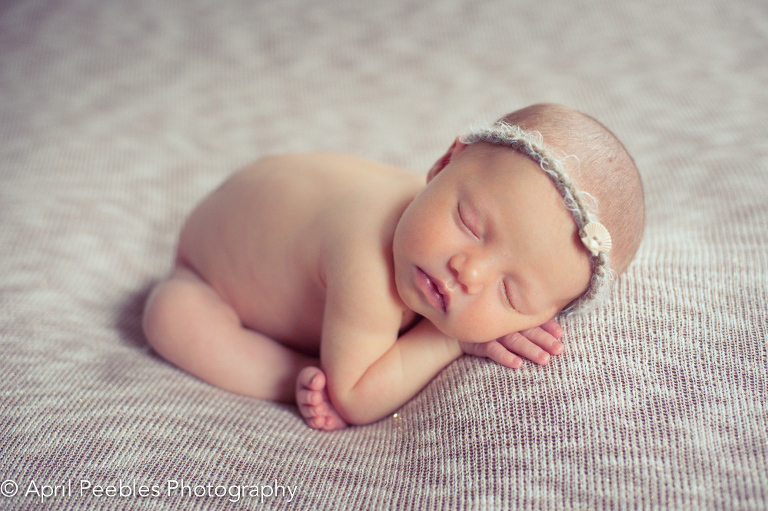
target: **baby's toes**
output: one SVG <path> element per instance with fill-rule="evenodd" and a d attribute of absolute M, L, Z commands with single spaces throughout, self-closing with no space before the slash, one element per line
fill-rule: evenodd
<path fill-rule="evenodd" d="M 345 428 L 347 427 L 347 425 L 336 413 L 325 416 L 323 428 L 324 430 L 329 431 Z"/>
<path fill-rule="evenodd" d="M 317 416 L 316 407 L 312 405 L 298 404 L 297 408 L 298 408 L 300 415 L 305 419 L 309 419 Z"/>
<path fill-rule="evenodd" d="M 325 377 L 321 369 L 312 365 L 301 370 L 298 374 L 296 388 L 306 388 L 312 390 L 321 390 L 325 385 Z"/>
<path fill-rule="evenodd" d="M 309 426 L 314 429 L 324 430 L 327 429 L 327 417 L 322 415 L 310 418 L 306 421 Z"/>
<path fill-rule="evenodd" d="M 326 386 L 326 378 L 324 372 L 318 368 L 313 368 L 317 371 L 310 378 L 306 386 L 310 389 L 316 391 L 322 391 Z"/>
<path fill-rule="evenodd" d="M 299 389 L 296 393 L 296 400 L 298 405 L 302 405 L 315 406 L 320 405 L 323 401 L 323 397 L 320 392 L 314 390 L 306 389 Z"/>

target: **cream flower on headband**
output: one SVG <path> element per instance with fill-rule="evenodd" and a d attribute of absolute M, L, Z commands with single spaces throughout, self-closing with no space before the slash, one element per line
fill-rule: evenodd
<path fill-rule="evenodd" d="M 600 222 L 592 221 L 583 228 L 581 240 L 588 250 L 596 257 L 601 253 L 609 253 L 612 247 L 612 240 L 609 232 Z"/>

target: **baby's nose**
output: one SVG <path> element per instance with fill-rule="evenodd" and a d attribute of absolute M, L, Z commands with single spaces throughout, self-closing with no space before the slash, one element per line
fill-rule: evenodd
<path fill-rule="evenodd" d="M 488 277 L 489 271 L 489 266 L 483 258 L 476 255 L 458 254 L 450 259 L 450 266 L 456 279 L 464 288 L 466 293 L 473 295 L 480 293 L 483 289 Z"/>

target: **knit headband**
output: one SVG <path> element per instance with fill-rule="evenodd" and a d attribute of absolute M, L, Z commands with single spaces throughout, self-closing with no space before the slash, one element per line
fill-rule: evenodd
<path fill-rule="evenodd" d="M 461 142 L 468 145 L 478 142 L 487 142 L 492 144 L 506 146 L 518 151 L 534 160 L 549 177 L 562 197 L 566 207 L 572 216 L 583 244 L 588 249 L 592 270 L 592 275 L 587 290 L 563 309 L 562 314 L 566 315 L 587 310 L 601 297 L 603 291 L 607 288 L 606 284 L 613 278 L 613 272 L 610 270 L 608 256 L 612 244 L 609 232 L 597 219 L 587 206 L 584 193 L 580 192 L 563 168 L 563 159 L 557 159 L 544 144 L 542 135 L 535 131 L 526 131 L 518 126 L 501 121 L 489 126 L 474 127 L 461 137 Z"/>

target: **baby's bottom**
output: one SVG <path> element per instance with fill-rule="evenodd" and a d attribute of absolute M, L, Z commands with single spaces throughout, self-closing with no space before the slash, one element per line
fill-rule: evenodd
<path fill-rule="evenodd" d="M 345 426 L 329 404 L 325 390 L 325 379 L 320 368 L 318 359 L 300 353 L 264 335 L 243 327 L 234 309 L 219 296 L 213 288 L 187 267 L 178 265 L 170 277 L 156 286 L 147 300 L 143 318 L 143 328 L 148 341 L 162 357 L 203 380 L 226 390 L 259 398 L 288 403 L 298 402 L 300 412 L 310 426 L 325 429 L 332 429 Z M 298 376 L 305 369 L 303 379 Z"/>

